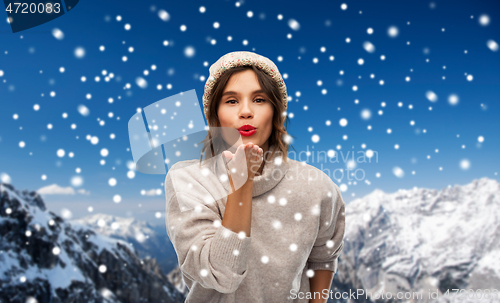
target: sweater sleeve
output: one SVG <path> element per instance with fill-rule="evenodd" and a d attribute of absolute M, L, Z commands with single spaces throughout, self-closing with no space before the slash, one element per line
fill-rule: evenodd
<path fill-rule="evenodd" d="M 334 188 L 330 191 L 327 198 L 322 201 L 320 212 L 320 224 L 318 234 L 308 259 L 308 269 L 317 270 L 328 270 L 336 272 L 338 267 L 338 258 L 343 248 L 344 242 L 343 242 L 345 227 L 345 203 L 342 198 L 340 191 L 337 185 L 332 182 Z"/>
<path fill-rule="evenodd" d="M 249 256 L 251 238 L 246 236 L 243 237 L 222 225 L 222 219 L 215 203 L 206 203 L 200 198 L 200 194 L 206 194 L 196 187 L 187 192 L 176 192 L 171 188 L 166 190 L 167 205 L 166 210 L 166 219 L 167 233 L 173 245 L 177 255 L 181 272 L 194 282 L 198 282 L 205 288 L 214 289 L 221 293 L 231 293 L 235 291 L 247 274 L 246 264 Z M 195 206 L 187 211 L 179 209 L 183 205 Z M 166 187 L 171 184 L 167 173 Z"/>

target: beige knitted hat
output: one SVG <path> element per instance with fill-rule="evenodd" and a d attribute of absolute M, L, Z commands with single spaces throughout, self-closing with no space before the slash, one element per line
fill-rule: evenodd
<path fill-rule="evenodd" d="M 205 117 L 208 119 L 207 117 L 209 101 L 213 88 L 216 82 L 224 72 L 234 67 L 248 65 L 253 65 L 267 73 L 273 79 L 277 82 L 279 88 L 282 94 L 282 101 L 286 110 L 287 106 L 287 95 L 286 86 L 277 67 L 270 59 L 252 52 L 244 51 L 237 51 L 226 54 L 217 60 L 209 69 L 210 76 L 207 80 L 204 88 L 203 103 Z"/>

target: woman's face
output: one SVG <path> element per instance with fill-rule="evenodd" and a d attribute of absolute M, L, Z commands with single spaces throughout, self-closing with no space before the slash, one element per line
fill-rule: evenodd
<path fill-rule="evenodd" d="M 268 140 L 272 131 L 272 123 L 274 108 L 268 97 L 264 92 L 259 84 L 257 76 L 253 70 L 246 70 L 231 76 L 223 92 L 218 109 L 218 115 L 221 126 L 233 128 L 237 130 L 242 126 L 247 125 L 253 126 L 256 130 L 248 133 L 240 132 L 241 137 L 244 145 L 251 142 L 261 147 L 264 151 L 268 151 Z"/>

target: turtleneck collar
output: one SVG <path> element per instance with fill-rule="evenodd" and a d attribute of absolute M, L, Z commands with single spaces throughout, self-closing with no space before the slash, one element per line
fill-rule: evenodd
<path fill-rule="evenodd" d="M 253 184 L 252 197 L 256 197 L 265 193 L 272 189 L 279 184 L 284 177 L 289 168 L 289 163 L 283 161 L 281 155 L 283 154 L 279 151 L 275 152 L 271 158 L 271 155 L 274 145 L 271 145 L 268 151 L 269 155 L 269 159 L 266 161 L 261 175 L 254 176 Z M 226 191 L 230 192 L 230 186 L 229 182 L 222 182 L 223 185 Z"/>

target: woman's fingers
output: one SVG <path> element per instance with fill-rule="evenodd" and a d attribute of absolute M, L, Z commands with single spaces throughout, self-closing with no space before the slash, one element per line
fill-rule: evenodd
<path fill-rule="evenodd" d="M 228 160 L 231 160 L 233 158 L 233 154 L 229 151 L 227 150 L 223 152 L 223 156 Z"/>
<path fill-rule="evenodd" d="M 253 179 L 254 175 L 257 171 L 262 163 L 263 157 L 263 149 L 256 145 L 251 142 L 249 143 L 240 145 L 237 150 L 232 156 L 232 162 L 235 162 L 234 165 L 239 165 L 237 164 L 245 165 L 246 162 L 246 167 L 245 171 L 249 170 L 248 171 L 248 176 Z"/>
<path fill-rule="evenodd" d="M 255 155 L 256 157 L 258 154 L 259 148 L 260 150 L 259 146 L 252 143 L 250 143 L 248 144 L 249 148 L 249 158 L 251 159 L 255 159 Z"/>
<path fill-rule="evenodd" d="M 253 153 L 253 158 L 257 160 L 258 160 L 258 156 L 259 150 L 260 148 L 258 146 L 254 146 Z"/>
<path fill-rule="evenodd" d="M 253 150 L 255 145 L 254 144 L 250 142 L 251 143 L 248 143 L 244 145 L 245 147 L 245 152 L 247 159 L 251 159 L 253 155 Z"/>

